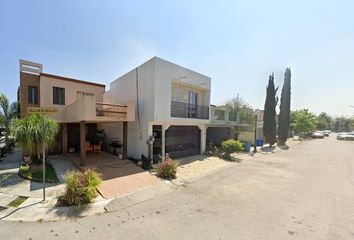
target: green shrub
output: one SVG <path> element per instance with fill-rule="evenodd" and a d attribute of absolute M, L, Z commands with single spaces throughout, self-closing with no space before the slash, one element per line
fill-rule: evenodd
<path fill-rule="evenodd" d="M 178 163 L 175 161 L 167 157 L 166 157 L 164 162 L 161 163 L 157 168 L 157 176 L 161 178 L 168 179 L 172 179 L 176 178 L 177 169 L 178 167 Z"/>
<path fill-rule="evenodd" d="M 233 153 L 237 152 L 237 153 L 243 150 L 243 147 L 241 142 L 237 140 L 232 139 L 228 139 L 228 140 L 223 141 L 221 145 L 221 150 L 223 154 L 226 158 L 230 158 L 230 155 Z"/>
<path fill-rule="evenodd" d="M 64 195 L 60 196 L 58 200 L 58 205 L 68 205 L 66 206 L 75 205 L 80 205 L 84 204 L 89 203 L 97 196 L 97 187 L 101 184 L 102 180 L 99 173 L 91 169 L 87 169 L 85 172 L 73 171 L 68 173 L 65 178 L 66 185 L 66 189 Z"/>

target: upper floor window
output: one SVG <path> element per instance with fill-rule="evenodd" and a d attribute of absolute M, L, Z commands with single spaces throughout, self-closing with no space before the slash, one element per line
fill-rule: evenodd
<path fill-rule="evenodd" d="M 38 87 L 34 86 L 28 86 L 28 103 L 31 104 L 38 104 Z"/>
<path fill-rule="evenodd" d="M 53 104 L 61 105 L 65 105 L 65 90 L 64 88 L 54 87 L 53 88 Z"/>

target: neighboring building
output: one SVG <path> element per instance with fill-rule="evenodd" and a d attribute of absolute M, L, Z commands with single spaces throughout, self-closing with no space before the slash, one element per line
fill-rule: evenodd
<path fill-rule="evenodd" d="M 242 124 L 238 129 L 238 139 L 242 141 L 253 143 L 255 142 L 255 129 L 254 125 L 256 125 L 254 123 L 250 125 Z M 257 116 L 257 138 L 261 138 L 264 139 L 263 130 L 264 114 L 264 110 L 261 110 L 257 109 L 253 111 L 253 115 L 256 116 Z"/>
<path fill-rule="evenodd" d="M 86 157 L 85 145 L 87 141 L 93 141 L 97 136 L 97 131 L 101 129 L 100 125 L 107 123 L 127 126 L 127 121 L 135 121 L 135 106 L 134 101 L 130 102 L 125 101 L 121 103 L 104 101 L 105 97 L 105 85 L 80 80 L 44 73 L 42 65 L 24 60 L 20 60 L 20 86 L 18 92 L 18 97 L 20 102 L 21 116 L 27 115 L 29 110 L 37 107 L 54 109 L 58 112 L 49 116 L 60 123 L 61 130 L 55 146 L 50 152 L 67 154 L 69 150 L 79 152 L 83 164 Z M 127 150 L 127 143 L 125 140 L 123 149 Z"/>
<path fill-rule="evenodd" d="M 119 102 L 136 101 L 136 122 L 129 123 L 128 152 L 128 156 L 136 158 L 140 158 L 142 154 L 148 157 L 148 146 L 146 142 L 150 136 L 154 136 L 153 153 L 155 161 L 161 156 L 168 154 L 173 158 L 177 158 L 204 153 L 207 143 L 207 135 L 211 143 L 233 137 L 234 133 L 233 127 L 238 124 L 238 118 L 237 114 L 230 114 L 227 110 L 214 107 L 210 108 L 211 79 L 206 76 L 157 57 L 153 58 L 110 83 L 110 90 L 106 95 L 115 102 Z M 119 127 L 105 125 L 106 132 L 111 138 L 115 137 L 122 138 L 123 130 Z M 216 120 L 216 114 L 224 112 L 224 116 Z"/>

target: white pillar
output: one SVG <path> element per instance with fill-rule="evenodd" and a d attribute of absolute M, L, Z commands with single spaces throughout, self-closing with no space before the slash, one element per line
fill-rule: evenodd
<path fill-rule="evenodd" d="M 166 143 L 165 138 L 165 134 L 166 130 L 171 126 L 169 125 L 167 125 L 163 124 L 162 127 L 161 145 L 161 154 L 163 158 L 166 154 L 165 147 Z"/>
<path fill-rule="evenodd" d="M 200 135 L 201 134 L 201 135 L 200 138 L 201 136 L 200 145 L 200 154 L 204 154 L 206 147 L 206 131 L 207 127 L 204 125 L 203 125 L 199 126 L 199 127 L 201 131 Z"/>

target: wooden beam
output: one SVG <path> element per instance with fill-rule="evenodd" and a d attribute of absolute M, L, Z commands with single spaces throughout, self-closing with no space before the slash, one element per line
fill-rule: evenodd
<path fill-rule="evenodd" d="M 128 143 L 128 122 L 124 121 L 123 124 L 123 159 L 127 159 L 127 155 Z"/>

